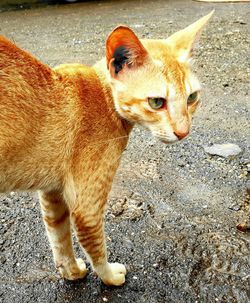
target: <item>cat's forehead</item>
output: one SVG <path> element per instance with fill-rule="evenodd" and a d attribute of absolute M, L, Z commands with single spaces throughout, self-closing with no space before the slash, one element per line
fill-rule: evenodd
<path fill-rule="evenodd" d="M 194 91 L 200 90 L 200 84 L 198 80 L 195 76 L 191 71 L 188 64 L 181 62 L 179 62 L 172 48 L 163 41 L 161 40 L 142 40 L 145 47 L 149 53 L 151 58 L 152 58 L 155 66 L 158 66 L 164 76 L 165 79 L 168 84 L 171 84 L 175 91 L 181 92 L 188 94 L 192 93 Z"/>
<path fill-rule="evenodd" d="M 175 76 L 183 74 L 185 75 L 185 70 L 188 69 L 187 65 L 181 64 L 182 63 L 177 60 L 177 57 L 173 49 L 167 43 L 162 40 L 142 40 L 143 45 L 144 45 L 148 52 L 150 56 L 154 61 L 155 62 L 161 62 L 165 70 L 166 74 L 175 74 Z"/>
<path fill-rule="evenodd" d="M 165 98 L 167 89 L 167 82 L 165 77 L 163 73 L 164 67 L 161 62 L 151 62 L 133 70 L 130 69 L 130 73 L 124 73 L 124 76 L 121 72 L 120 78 L 121 82 L 125 84 L 121 86 L 116 86 L 116 88 L 120 93 L 125 92 L 130 94 L 134 97 L 139 99 L 143 99 L 147 97 L 160 97 Z"/>
<path fill-rule="evenodd" d="M 151 59 L 147 61 L 139 68 L 129 69 L 129 72 L 120 72 L 120 78 L 121 82 L 126 85 L 116 86 L 117 91 L 121 93 L 131 94 L 131 96 L 140 99 L 144 99 L 148 97 L 158 97 L 175 99 L 178 96 L 185 96 L 193 92 L 195 88 L 199 86 L 198 82 L 189 69 L 189 68 L 182 63 L 178 62 L 174 55 L 172 54 L 167 45 L 160 42 L 152 40 L 148 41 L 144 45 L 150 55 Z"/>

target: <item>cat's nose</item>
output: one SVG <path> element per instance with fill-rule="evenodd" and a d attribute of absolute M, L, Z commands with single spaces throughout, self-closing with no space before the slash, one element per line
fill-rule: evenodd
<path fill-rule="evenodd" d="M 174 133 L 178 138 L 180 140 L 184 138 L 189 134 L 189 130 L 185 131 L 175 131 Z"/>

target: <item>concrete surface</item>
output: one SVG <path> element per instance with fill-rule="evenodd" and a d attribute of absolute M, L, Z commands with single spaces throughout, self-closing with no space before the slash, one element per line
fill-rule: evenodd
<path fill-rule="evenodd" d="M 128 267 L 127 283 L 121 288 L 106 287 L 91 273 L 83 281 L 69 282 L 60 279 L 53 266 L 52 257 L 42 222 L 36 194 L 16 193 L 1 195 L 0 230 L 0 301 L 5 303 L 92 302 L 145 302 L 149 303 L 174 302 L 250 302 L 250 234 L 237 232 L 236 223 L 249 223 L 249 196 L 247 192 L 248 185 L 250 131 L 249 122 L 249 78 L 250 74 L 249 45 L 249 18 L 250 8 L 248 4 L 211 4 L 187 1 L 146 1 L 95 1 L 64 5 L 47 6 L 34 9 L 0 13 L 0 32 L 51 66 L 67 62 L 81 62 L 92 64 L 104 54 L 104 39 L 112 28 L 121 23 L 130 25 L 141 37 L 153 37 L 164 38 L 175 31 L 191 23 L 215 7 L 216 12 L 207 29 L 202 35 L 195 57 L 195 68 L 203 84 L 203 106 L 196 116 L 192 136 L 179 145 L 167 146 L 152 139 L 149 133 L 139 128 L 134 129 L 128 148 L 125 153 L 112 190 L 107 216 L 107 238 L 111 261 L 123 261 Z M 202 146 L 214 143 L 237 143 L 244 152 L 232 159 L 226 159 L 206 154 Z M 83 254 L 76 244 L 77 255 Z"/>

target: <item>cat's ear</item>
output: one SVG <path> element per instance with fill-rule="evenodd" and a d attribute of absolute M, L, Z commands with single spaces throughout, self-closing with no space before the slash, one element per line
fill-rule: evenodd
<path fill-rule="evenodd" d="M 191 57 L 194 44 L 198 39 L 201 32 L 208 21 L 211 17 L 213 15 L 214 11 L 212 11 L 207 15 L 203 17 L 194 23 L 190 25 L 184 29 L 176 33 L 169 37 L 166 41 L 169 44 L 173 47 L 177 57 L 179 61 L 184 62 L 188 62 Z"/>
<path fill-rule="evenodd" d="M 109 35 L 106 42 L 106 52 L 107 68 L 109 69 L 111 76 L 116 77 L 120 71 L 122 71 L 124 67 L 137 67 L 143 64 L 148 55 L 146 50 L 138 38 L 135 34 L 129 27 L 123 26 L 119 26 L 113 30 Z"/>

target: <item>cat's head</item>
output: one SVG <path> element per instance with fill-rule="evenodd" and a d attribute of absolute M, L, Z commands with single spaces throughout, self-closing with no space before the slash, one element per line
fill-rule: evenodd
<path fill-rule="evenodd" d="M 114 96 L 116 109 L 121 116 L 132 123 L 139 123 L 147 128 L 158 138 L 166 143 L 173 143 L 187 136 L 190 132 L 192 116 L 196 109 L 200 101 L 200 85 L 197 79 L 191 71 L 190 66 L 193 45 L 201 31 L 213 13 L 211 13 L 184 29 L 174 34 L 165 40 L 140 40 L 131 29 L 125 26 L 120 26 L 113 30 L 107 39 L 106 46 L 106 57 L 107 65 L 111 78 L 111 83 Z"/>

